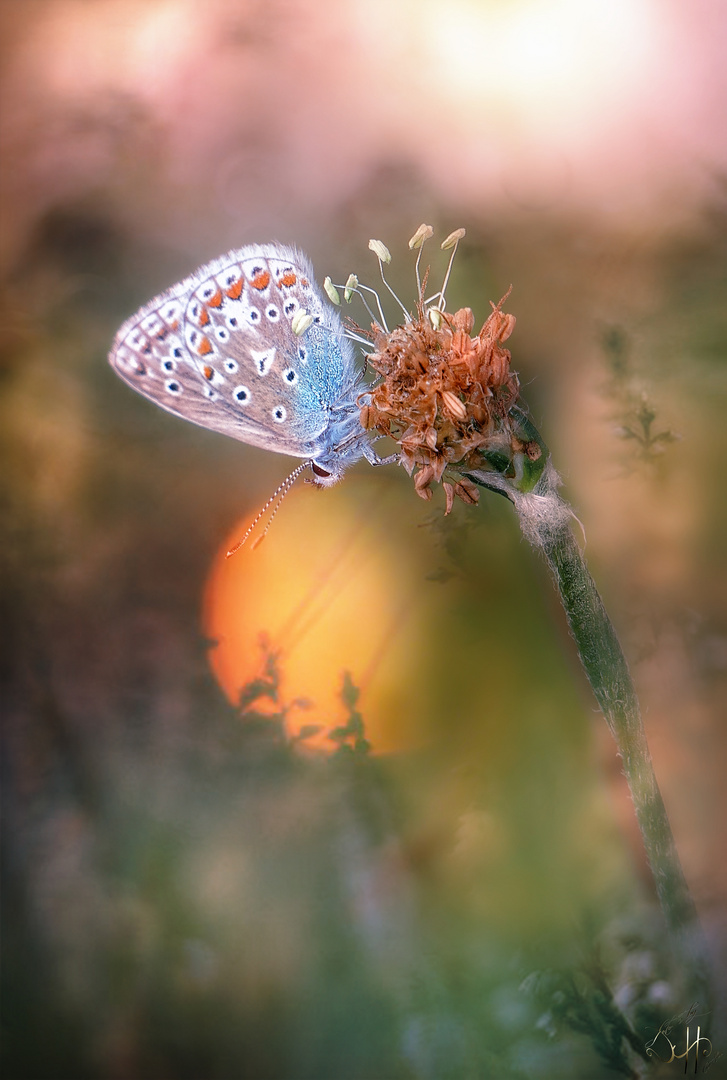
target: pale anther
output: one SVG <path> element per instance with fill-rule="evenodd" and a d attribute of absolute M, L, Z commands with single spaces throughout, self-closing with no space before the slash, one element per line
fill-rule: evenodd
<path fill-rule="evenodd" d="M 387 247 L 380 240 L 371 239 L 369 242 L 369 249 L 373 251 L 381 262 L 388 264 L 391 262 L 391 255 Z"/>
<path fill-rule="evenodd" d="M 408 245 L 411 250 L 417 250 L 421 248 L 426 240 L 430 239 L 434 233 L 434 229 L 430 226 L 423 223 L 419 227 L 415 233 L 411 238 Z"/>
<path fill-rule="evenodd" d="M 464 228 L 460 228 L 451 233 L 441 244 L 441 250 L 447 250 L 453 247 L 466 235 L 466 231 Z"/>
<path fill-rule="evenodd" d="M 359 280 L 355 274 L 351 273 L 348 278 L 344 290 L 344 299 L 347 304 L 351 302 L 353 295 L 359 284 Z"/>
<path fill-rule="evenodd" d="M 332 281 L 331 277 L 327 276 L 324 280 L 323 285 L 325 291 L 330 300 L 337 306 L 340 306 L 341 301 L 339 293 Z"/>

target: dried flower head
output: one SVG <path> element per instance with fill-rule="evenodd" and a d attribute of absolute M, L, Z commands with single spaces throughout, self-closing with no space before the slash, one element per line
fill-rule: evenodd
<path fill-rule="evenodd" d="M 456 496 L 469 504 L 478 500 L 478 487 L 462 475 L 471 471 L 493 469 L 521 484 L 529 482 L 528 468 L 544 457 L 544 449 L 518 404 L 520 383 L 510 368 L 511 354 L 504 345 L 515 327 L 515 317 L 501 310 L 511 290 L 495 306 L 477 335 L 472 336 L 475 318 L 469 307 L 446 313 L 444 292 L 458 242 L 465 232 L 459 229 L 447 238 L 441 247 L 453 250 L 442 290 L 426 301 L 424 292 L 428 277 L 419 278 L 420 250 L 433 231 L 423 224 L 408 245 L 419 252 L 416 265 L 418 296 L 415 316 L 410 315 L 396 297 L 405 314 L 405 322 L 390 331 L 376 319 L 367 337 L 374 347 L 367 361 L 381 379 L 360 398 L 362 427 L 392 438 L 399 444 L 398 460 L 414 478 L 415 491 L 424 499 L 432 498 L 431 483 L 442 481 L 447 471 L 451 481 L 444 483 L 448 514 Z M 382 243 L 372 241 L 370 247 L 378 255 L 383 277 L 383 260 L 379 247 L 390 256 Z"/>

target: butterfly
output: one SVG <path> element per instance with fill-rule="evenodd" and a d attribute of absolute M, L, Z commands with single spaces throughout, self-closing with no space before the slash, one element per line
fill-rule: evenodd
<path fill-rule="evenodd" d="M 108 358 L 112 367 L 128 385 L 171 414 L 254 446 L 307 460 L 318 486 L 329 486 L 338 481 L 347 467 L 364 456 L 374 464 L 380 463 L 359 420 L 360 379 L 351 342 L 346 338 L 338 313 L 324 302 L 314 283 L 313 269 L 307 257 L 297 249 L 273 243 L 238 248 L 208 263 L 146 304 L 120 327 Z"/>

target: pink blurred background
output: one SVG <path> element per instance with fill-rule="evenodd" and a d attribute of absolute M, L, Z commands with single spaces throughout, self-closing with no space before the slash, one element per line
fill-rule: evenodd
<path fill-rule="evenodd" d="M 134 227 L 161 243 L 173 236 L 195 253 L 274 234 L 323 233 L 344 207 L 361 216 L 361 193 L 383 169 L 410 173 L 410 206 L 423 198 L 457 209 L 461 218 L 528 211 L 581 214 L 611 229 L 635 229 L 643 239 L 689 226 L 715 187 L 727 156 L 724 51 L 727 15 L 719 0 L 622 0 L 584 5 L 575 1 L 425 2 L 310 4 L 300 2 L 234 3 L 169 0 L 95 3 L 35 0 L 2 5 L 4 37 L 4 201 L 14 207 L 3 236 L 3 258 L 13 260 L 38 214 L 62 201 L 103 192 Z"/>

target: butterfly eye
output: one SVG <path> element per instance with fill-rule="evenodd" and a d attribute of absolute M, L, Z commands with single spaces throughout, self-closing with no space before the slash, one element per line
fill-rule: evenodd
<path fill-rule="evenodd" d="M 178 395 L 182 393 L 182 386 L 178 381 L 174 380 L 170 380 L 164 385 L 167 392 L 174 396 Z"/>
<path fill-rule="evenodd" d="M 278 321 L 280 316 L 279 310 L 275 306 L 271 305 L 266 311 L 266 315 L 269 321 L 274 322 Z"/>
<path fill-rule="evenodd" d="M 230 337 L 229 331 L 223 327 L 219 327 L 216 331 L 216 335 L 219 341 L 223 343 L 227 342 Z"/>
<path fill-rule="evenodd" d="M 162 369 L 167 372 L 173 372 L 176 368 L 176 364 L 174 360 L 168 358 L 163 361 L 161 365 Z"/>
<path fill-rule="evenodd" d="M 287 318 L 291 318 L 292 316 L 298 308 L 298 302 L 294 299 L 289 299 L 284 306 L 284 312 Z"/>
<path fill-rule="evenodd" d="M 230 373 L 237 373 L 239 365 L 235 360 L 231 359 L 227 359 L 224 363 L 225 369 Z"/>
<path fill-rule="evenodd" d="M 239 324 L 239 319 L 235 316 L 228 316 L 226 320 L 227 325 L 231 330 L 235 330 Z"/>
<path fill-rule="evenodd" d="M 233 392 L 233 396 L 239 404 L 247 404 L 251 398 L 251 394 L 248 388 L 244 386 L 237 386 Z"/>
<path fill-rule="evenodd" d="M 257 309 L 253 308 L 248 311 L 248 318 L 250 322 L 254 324 L 260 321 L 260 313 Z"/>
<path fill-rule="evenodd" d="M 314 462 L 311 463 L 311 468 L 314 474 L 322 478 L 329 478 L 332 474 L 322 468 Z"/>
<path fill-rule="evenodd" d="M 178 347 L 173 350 L 172 355 L 177 359 L 181 359 L 183 355 L 183 352 L 181 348 Z"/>
<path fill-rule="evenodd" d="M 282 376 L 285 382 L 291 385 L 295 385 L 298 381 L 298 374 L 293 368 L 289 368 L 284 371 Z"/>
<path fill-rule="evenodd" d="M 287 414 L 286 410 L 281 404 L 272 410 L 272 414 L 273 418 L 276 422 L 281 423 L 285 421 Z"/>
<path fill-rule="evenodd" d="M 298 355 L 301 363 L 305 364 L 307 360 L 307 350 L 305 346 L 301 345 L 298 350 Z"/>

